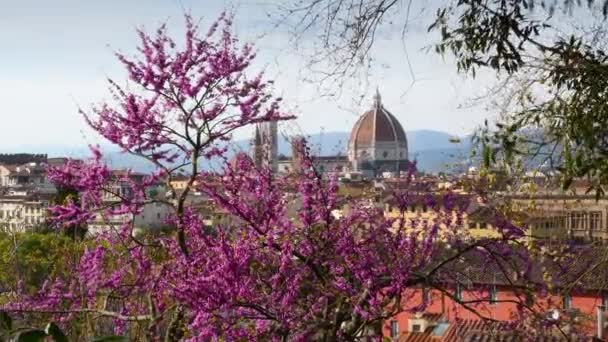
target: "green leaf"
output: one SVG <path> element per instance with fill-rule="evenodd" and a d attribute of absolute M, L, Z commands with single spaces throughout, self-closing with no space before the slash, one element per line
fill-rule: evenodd
<path fill-rule="evenodd" d="M 2 311 L 0 311 L 0 332 L 13 330 L 12 329 L 12 320 L 10 316 L 6 312 Z"/>
<path fill-rule="evenodd" d="M 44 341 L 45 337 L 47 337 L 47 335 L 44 330 L 36 329 L 29 329 L 27 330 L 22 330 L 17 333 L 12 340 L 12 341 L 19 342 L 39 342 Z"/>
<path fill-rule="evenodd" d="M 127 342 L 130 340 L 126 337 L 122 336 L 110 335 L 112 336 L 104 336 L 95 338 L 90 342 Z"/>
<path fill-rule="evenodd" d="M 483 159 L 483 165 L 485 168 L 489 168 L 491 163 L 491 152 L 492 154 L 491 148 L 487 145 L 484 144 L 482 147 Z"/>
<path fill-rule="evenodd" d="M 55 342 L 69 342 L 68 338 L 56 324 L 51 322 L 45 327 L 45 333 L 50 336 L 52 337 Z"/>

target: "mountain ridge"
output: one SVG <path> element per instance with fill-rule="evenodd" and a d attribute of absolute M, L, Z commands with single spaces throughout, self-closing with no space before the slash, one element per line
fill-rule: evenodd
<path fill-rule="evenodd" d="M 467 159 L 471 147 L 470 136 L 458 137 L 445 132 L 426 129 L 406 131 L 410 160 L 416 160 L 419 169 L 428 172 L 442 172 L 450 171 L 449 164 L 460 164 Z M 304 135 L 307 139 L 313 155 L 345 155 L 349 136 L 349 132 L 339 131 Z M 0 147 L 0 153 L 44 153 L 51 157 L 60 157 L 85 158 L 90 154 L 86 146 L 64 146 L 58 144 L 54 145 L 26 145 L 9 149 Z M 138 157 L 123 153 L 114 146 L 102 146 L 106 160 L 112 168 L 130 168 L 142 172 L 149 172 L 154 168 L 150 163 Z M 239 151 L 250 151 L 250 139 L 231 141 L 228 154 L 233 154 Z M 287 156 L 291 155 L 291 148 L 287 137 L 279 136 L 278 153 Z"/>

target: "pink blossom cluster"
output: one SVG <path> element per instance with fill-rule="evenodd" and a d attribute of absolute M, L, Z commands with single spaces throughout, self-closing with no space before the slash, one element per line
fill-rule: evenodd
<path fill-rule="evenodd" d="M 98 147 L 90 146 L 94 157 L 89 161 L 84 161 L 72 159 L 68 160 L 65 164 L 60 166 L 47 168 L 47 177 L 60 188 L 79 192 L 78 198 L 67 198 L 67 204 L 60 203 L 50 207 L 51 221 L 60 226 L 74 226 L 87 223 L 94 217 L 92 210 L 101 206 L 103 193 L 103 188 L 110 179 L 111 175 L 110 169 L 103 162 L 101 152 Z"/>

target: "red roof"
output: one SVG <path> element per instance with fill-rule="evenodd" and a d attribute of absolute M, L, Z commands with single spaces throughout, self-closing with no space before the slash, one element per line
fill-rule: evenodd
<path fill-rule="evenodd" d="M 355 124 L 351 133 L 349 140 L 349 147 L 355 149 L 373 145 L 377 142 L 394 142 L 406 146 L 407 142 L 405 132 L 398 120 L 388 111 L 381 105 L 379 93 L 377 94 L 375 100 L 374 108 L 364 113 Z"/>
<path fill-rule="evenodd" d="M 111 172 L 113 176 L 118 178 L 123 177 L 128 177 L 126 176 L 135 177 L 142 177 L 146 176 L 146 174 L 133 171 L 125 169 L 120 169 L 116 170 L 112 170 Z"/>
<path fill-rule="evenodd" d="M 400 334 L 398 341 L 403 342 L 500 342 L 522 341 L 522 337 L 517 335 L 517 330 L 505 322 L 495 322 L 480 320 L 461 320 L 454 322 L 441 321 L 439 314 L 425 314 L 425 318 L 431 322 L 431 326 L 421 333 L 407 332 Z M 560 336 L 546 336 L 541 341 L 566 341 Z"/>

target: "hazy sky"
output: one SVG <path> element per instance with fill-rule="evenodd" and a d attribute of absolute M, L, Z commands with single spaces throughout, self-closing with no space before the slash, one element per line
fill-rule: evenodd
<path fill-rule="evenodd" d="M 432 53 L 421 51 L 436 38 L 425 32 L 429 20 L 413 20 L 403 43 L 399 38 L 401 32 L 384 32 L 372 54 L 378 62 L 361 86 L 354 83 L 344 89 L 339 100 L 320 96 L 315 86 L 302 81 L 305 58 L 292 52 L 286 29 L 274 29 L 265 14 L 276 9 L 275 3 L 252 0 L 225 1 L 221 0 L 115 0 L 95 1 L 73 0 L 20 0 L 16 1 L 0 0 L 0 148 L 5 150 L 30 145 L 82 145 L 100 140 L 85 125 L 77 110 L 78 105 L 85 107 L 106 97 L 105 80 L 108 76 L 118 80 L 125 80 L 125 74 L 115 60 L 113 50 L 133 53 L 136 40 L 135 28 L 141 26 L 152 30 L 161 22 L 168 22 L 171 31 L 176 37 L 180 34 L 183 10 L 190 10 L 193 15 L 203 17 L 203 28 L 227 6 L 236 9 L 236 33 L 244 40 L 254 41 L 259 55 L 255 67 L 265 69 L 269 77 L 276 80 L 277 93 L 284 97 L 287 107 L 299 116 L 297 123 L 289 126 L 286 130 L 300 129 L 307 133 L 350 130 L 358 114 L 369 107 L 376 85 L 380 89 L 385 106 L 396 115 L 406 130 L 433 129 L 461 135 L 468 133 L 489 115 L 482 107 L 458 109 L 472 96 L 481 95 L 489 80 L 468 81 L 457 75 L 453 64 Z M 416 82 L 412 84 L 412 76 L 407 66 L 404 45 L 408 52 Z M 248 137 L 249 131 L 238 132 L 236 138 Z M 364 96 L 362 104 L 356 101 Z"/>

